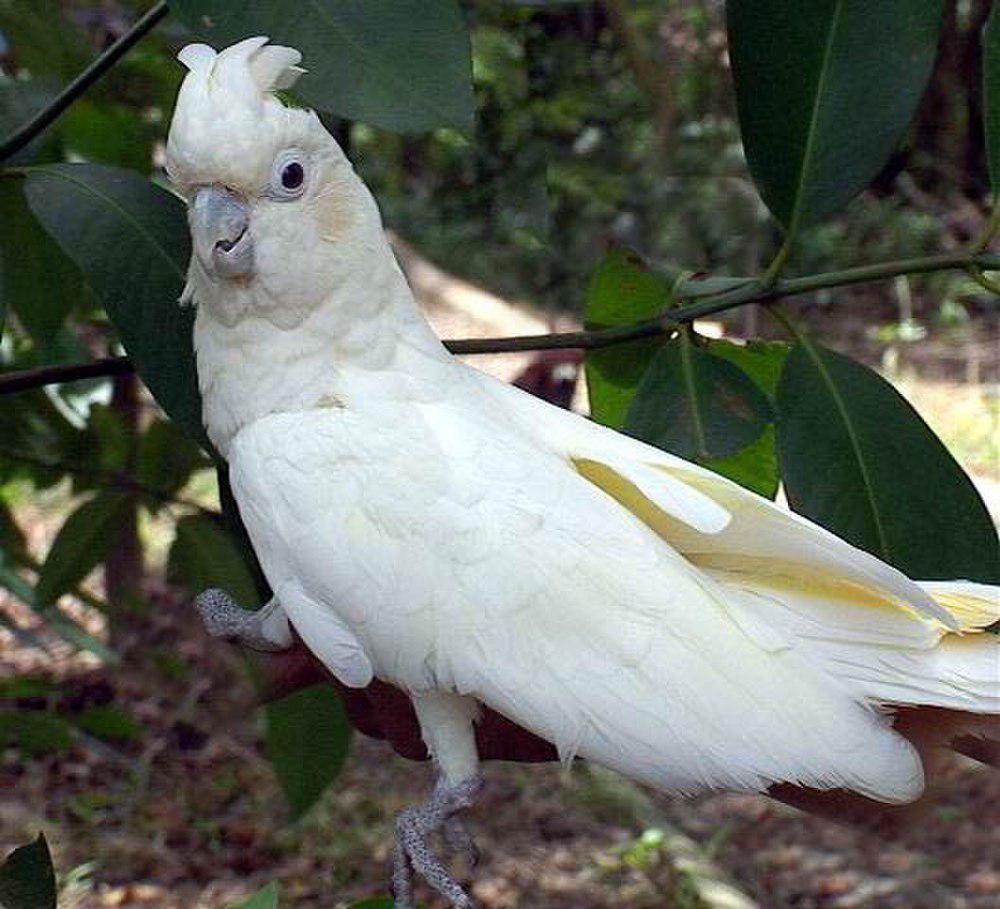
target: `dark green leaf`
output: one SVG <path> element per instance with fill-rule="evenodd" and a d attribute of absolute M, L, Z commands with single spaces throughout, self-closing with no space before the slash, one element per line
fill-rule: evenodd
<path fill-rule="evenodd" d="M 393 901 L 391 897 L 373 897 L 357 902 L 351 904 L 347 909 L 393 909 Z"/>
<path fill-rule="evenodd" d="M 40 833 L 34 842 L 14 850 L 0 866 L 0 904 L 6 909 L 56 909 L 57 892 L 55 874 L 49 849 L 44 835 Z"/>
<path fill-rule="evenodd" d="M 984 89 L 983 105 L 987 158 L 994 205 L 1000 204 L 1000 5 L 994 4 L 983 32 L 983 53 Z"/>
<path fill-rule="evenodd" d="M 105 663 L 117 663 L 118 656 L 102 642 L 51 603 L 39 602 L 36 591 L 10 568 L 0 564 L 0 585 L 34 610 L 50 629 L 68 643 L 79 649 L 89 651 Z"/>
<path fill-rule="evenodd" d="M 71 726 L 64 720 L 48 712 L 29 710 L 0 710 L 0 747 L 16 747 L 26 755 L 31 756 L 66 750 L 72 746 Z"/>
<path fill-rule="evenodd" d="M 176 0 L 170 5 L 181 20 L 217 49 L 251 35 L 268 35 L 273 42 L 294 47 L 302 52 L 307 73 L 294 88 L 306 103 L 350 119 L 364 121 L 396 131 L 424 130 L 445 125 L 470 130 L 474 114 L 469 38 L 456 0 L 370 0 L 346 3 L 335 0 L 312 0 L 307 4 L 286 0 L 251 0 L 237 5 L 227 0 Z"/>
<path fill-rule="evenodd" d="M 18 129 L 51 101 L 55 94 L 54 87 L 49 80 L 42 81 L 38 79 L 0 81 L 0 135 L 5 137 Z M 38 134 L 26 145 L 5 162 L 14 165 L 59 161 L 62 156 L 56 132 L 49 130 Z"/>
<path fill-rule="evenodd" d="M 67 152 L 90 161 L 114 165 L 147 173 L 152 167 L 153 133 L 139 110 L 122 105 L 94 103 L 85 97 L 74 102 L 60 121 L 60 130 Z"/>
<path fill-rule="evenodd" d="M 132 445 L 132 436 L 120 414 L 109 405 L 94 404 L 90 407 L 88 425 L 96 440 L 96 454 L 99 465 L 102 469 L 109 471 L 121 470 L 126 464 Z"/>
<path fill-rule="evenodd" d="M 171 423 L 158 420 L 152 423 L 140 439 L 137 457 L 137 478 L 144 485 L 168 495 L 176 493 L 189 479 L 193 471 L 210 464 L 198 447 Z M 162 501 L 149 501 L 150 508 L 158 508 Z"/>
<path fill-rule="evenodd" d="M 277 884 L 273 882 L 240 905 L 239 909 L 277 909 L 279 892 Z"/>
<path fill-rule="evenodd" d="M 768 424 L 758 438 L 731 455 L 702 462 L 704 466 L 765 497 L 774 499 L 777 494 L 780 482 L 776 449 L 774 424 Z"/>
<path fill-rule="evenodd" d="M 259 606 L 261 602 L 249 570 L 234 539 L 216 520 L 204 515 L 192 515 L 181 519 L 177 524 L 175 538 L 169 554 L 169 572 L 172 577 L 183 582 L 192 592 L 197 593 L 209 587 L 217 587 L 223 589 L 242 606 L 248 608 Z"/>
<path fill-rule="evenodd" d="M 110 544 L 121 525 L 128 506 L 128 497 L 121 492 L 105 491 L 86 501 L 69 516 L 59 531 L 40 570 L 35 593 L 35 602 L 38 607 L 50 605 L 82 579 L 107 556 Z"/>
<path fill-rule="evenodd" d="M 25 698 L 38 699 L 36 698 L 47 699 L 59 691 L 59 686 L 51 680 L 39 677 L 21 676 L 12 678 L 0 680 L 0 700 L 15 700 Z"/>
<path fill-rule="evenodd" d="M 23 179 L 0 177 L 0 329 L 3 324 L 6 309 L 14 311 L 23 326 L 37 342 L 46 343 L 51 341 L 82 292 L 82 280 L 78 270 L 40 226 L 29 209 L 23 195 Z"/>
<path fill-rule="evenodd" d="M 774 499 L 780 486 L 774 427 L 770 424 L 757 439 L 733 454 L 722 458 L 704 462 L 705 466 L 764 496 Z M 745 345 L 724 341 L 710 341 L 706 348 L 714 355 L 734 363 L 764 392 L 773 407 L 780 374 L 790 348 L 785 342 L 748 341 Z"/>
<path fill-rule="evenodd" d="M 772 410 L 765 395 L 739 367 L 702 349 L 684 335 L 666 343 L 654 357 L 640 383 L 628 411 L 624 426 L 625 432 L 683 458 L 702 463 L 732 455 L 758 438 L 772 418 Z"/>
<path fill-rule="evenodd" d="M 794 346 L 784 368 L 777 394 L 777 444 L 782 477 L 791 507 L 850 542 L 884 559 L 910 576 L 921 579 L 967 579 L 995 583 L 1000 579 L 1000 554 L 995 527 L 973 484 L 919 415 L 886 381 L 864 366 L 806 340 Z"/>
<path fill-rule="evenodd" d="M 15 556 L 22 554 L 25 550 L 25 535 L 5 502 L 0 501 L 0 563 L 4 562 L 4 556 L 8 554 Z"/>
<path fill-rule="evenodd" d="M 775 398 L 782 370 L 791 346 L 784 342 L 751 340 L 744 344 L 739 344 L 728 341 L 712 341 L 707 343 L 707 348 L 713 355 L 721 357 L 732 362 L 748 375 L 773 403 Z"/>
<path fill-rule="evenodd" d="M 50 73 L 60 81 L 68 81 L 85 65 L 89 56 L 80 32 L 69 25 L 57 0 L 0 0 L 0 32 L 10 46 L 13 57 L 20 67 L 33 74 Z"/>
<path fill-rule="evenodd" d="M 668 280 L 648 270 L 638 257 L 624 250 L 614 250 L 607 255 L 591 278 L 587 293 L 584 318 L 587 328 L 597 329 L 626 325 L 654 316 L 667 307 L 671 298 L 671 287 Z M 638 384 L 655 353 L 664 343 L 664 338 L 659 337 L 618 344 L 586 353 L 585 370 L 592 418 L 605 425 L 620 429 Z"/>
<path fill-rule="evenodd" d="M 204 440 L 191 335 L 194 310 L 177 305 L 185 282 L 190 247 L 184 206 L 177 198 L 135 173 L 97 165 L 53 165 L 30 172 L 26 192 L 30 206 L 47 231 L 79 267 L 111 317 L 142 378 L 162 407 L 193 439 Z"/>
<path fill-rule="evenodd" d="M 221 461 L 216 466 L 219 499 L 222 515 L 222 525 L 229 533 L 250 572 L 256 588 L 258 602 L 266 602 L 273 594 L 258 560 L 247 530 L 241 518 L 238 506 L 229 480 L 228 465 Z"/>
<path fill-rule="evenodd" d="M 140 738 L 143 733 L 143 727 L 133 716 L 118 708 L 106 705 L 92 707 L 73 717 L 73 722 L 81 729 L 99 739 L 114 741 L 130 741 Z"/>
<path fill-rule="evenodd" d="M 71 424 L 65 415 L 56 406 L 51 397 L 40 389 L 16 396 L 17 406 L 0 406 L 0 481 L 14 475 L 27 476 L 37 488 L 46 488 L 58 482 L 67 472 L 59 465 L 57 461 L 75 459 L 76 453 L 87 443 L 88 435 Z"/>
<path fill-rule="evenodd" d="M 942 17 L 943 0 L 815 0 L 806 6 L 797 0 L 731 0 L 727 4 L 729 43 L 743 140 L 752 175 L 770 211 L 791 233 L 841 208 L 876 176 L 894 149 L 912 117 L 932 69 Z"/>
<path fill-rule="evenodd" d="M 286 797 L 292 818 L 297 819 L 311 807 L 339 772 L 345 760 L 350 736 L 350 728 L 340 698 L 330 685 L 320 684 L 303 689 L 267 706 L 267 752 Z"/>

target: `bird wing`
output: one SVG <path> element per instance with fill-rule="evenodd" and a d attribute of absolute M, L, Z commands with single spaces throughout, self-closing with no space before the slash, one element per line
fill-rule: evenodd
<path fill-rule="evenodd" d="M 273 415 L 242 431 L 230 450 L 234 491 L 266 573 L 276 587 L 294 577 L 302 587 L 301 610 L 288 614 L 298 632 L 341 678 L 345 661 L 323 646 L 331 611 L 379 676 L 414 692 L 443 689 L 471 695 L 555 745 L 566 759 L 578 753 L 660 787 L 690 792 L 710 787 L 762 789 L 780 779 L 823 788 L 845 786 L 885 800 L 911 800 L 923 787 L 919 759 L 876 710 L 842 688 L 789 639 L 748 614 L 725 587 L 671 546 L 643 520 L 574 466 L 564 452 L 546 450 L 486 400 L 449 400 L 391 406 Z M 717 511 L 696 487 L 690 496 L 680 490 L 672 507 L 707 533 L 719 525 Z"/>
<path fill-rule="evenodd" d="M 545 444 L 566 453 L 582 474 L 653 527 L 675 549 L 701 568 L 772 577 L 776 584 L 813 590 L 820 584 L 837 598 L 860 607 L 843 619 L 866 627 L 871 621 L 870 609 L 883 609 L 931 618 L 950 630 L 958 629 L 957 619 L 926 590 L 878 558 L 850 544 L 816 524 L 705 468 L 565 411 L 558 411 L 514 388 L 490 382 L 491 395 L 543 437 Z"/>

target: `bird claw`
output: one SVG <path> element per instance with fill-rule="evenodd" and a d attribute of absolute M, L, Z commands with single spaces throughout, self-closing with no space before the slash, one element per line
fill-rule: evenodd
<path fill-rule="evenodd" d="M 456 854 L 464 853 L 471 865 L 477 866 L 481 858 L 480 850 L 464 823 L 460 818 L 453 816 L 446 819 L 442 827 L 442 835 L 446 846 L 451 853 Z"/>
<path fill-rule="evenodd" d="M 209 636 L 235 640 L 253 650 L 275 652 L 285 649 L 292 643 L 282 611 L 276 597 L 259 610 L 254 611 L 243 608 L 224 591 L 217 588 L 209 588 L 195 597 L 195 605 Z"/>
<path fill-rule="evenodd" d="M 456 812 L 472 805 L 482 786 L 482 777 L 475 776 L 457 785 L 449 785 L 443 778 L 438 781 L 430 797 L 423 805 L 403 811 L 396 817 L 392 879 L 395 909 L 413 909 L 412 878 L 414 872 L 451 903 L 452 909 L 476 909 L 472 899 L 451 875 L 427 843 L 428 837 L 440 831 L 447 846 L 454 851 L 466 851 L 474 862 L 479 858 L 478 851 L 461 821 L 454 817 Z"/>

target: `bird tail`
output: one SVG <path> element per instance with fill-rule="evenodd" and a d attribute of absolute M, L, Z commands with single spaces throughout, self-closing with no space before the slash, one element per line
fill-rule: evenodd
<path fill-rule="evenodd" d="M 779 801 L 839 823 L 860 827 L 885 838 L 892 839 L 911 827 L 934 804 L 947 776 L 945 770 L 949 763 L 949 752 L 956 752 L 986 765 L 1000 769 L 1000 716 L 985 716 L 933 707 L 899 708 L 892 727 L 907 739 L 917 750 L 924 768 L 926 787 L 920 798 L 908 804 L 888 804 L 845 789 L 820 790 L 784 783 L 770 787 L 768 794 Z"/>
<path fill-rule="evenodd" d="M 927 785 L 922 797 L 909 805 L 888 805 L 845 790 L 815 790 L 788 784 L 773 786 L 768 793 L 786 804 L 891 837 L 913 823 L 933 802 L 952 751 L 999 769 L 1000 765 L 1000 588 L 963 581 L 922 582 L 921 586 L 957 620 L 958 632 L 944 633 L 936 645 L 926 651 L 876 647 L 863 648 L 866 652 L 846 661 L 848 678 L 855 679 L 861 662 L 871 667 L 863 680 L 866 696 L 893 710 L 892 727 L 915 747 L 923 763 Z"/>

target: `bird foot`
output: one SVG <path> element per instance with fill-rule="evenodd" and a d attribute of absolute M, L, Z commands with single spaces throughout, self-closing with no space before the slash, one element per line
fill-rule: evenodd
<path fill-rule="evenodd" d="M 264 606 L 256 611 L 245 609 L 237 604 L 227 593 L 217 588 L 211 588 L 204 591 L 195 598 L 195 604 L 206 630 L 211 636 L 235 640 L 253 650 L 274 652 L 286 649 L 292 645 L 292 639 L 287 620 L 277 598 L 273 598 Z"/>
<path fill-rule="evenodd" d="M 453 909 L 474 909 L 475 904 L 438 858 L 426 841 L 431 835 L 440 833 L 448 849 L 466 852 L 473 863 L 478 861 L 479 853 L 461 821 L 453 815 L 459 811 L 472 805 L 483 784 L 482 778 L 477 775 L 456 785 L 449 785 L 443 777 L 439 779 L 430 797 L 423 805 L 403 811 L 396 817 L 392 878 L 395 909 L 414 909 L 412 890 L 413 871 L 420 876 L 435 890 L 449 900 Z"/>

